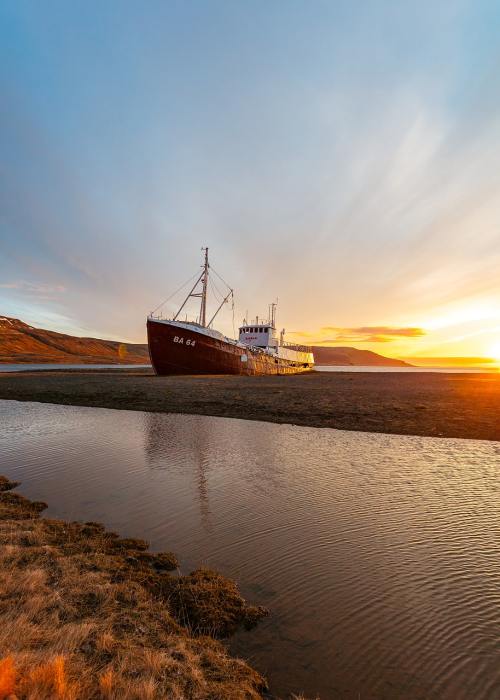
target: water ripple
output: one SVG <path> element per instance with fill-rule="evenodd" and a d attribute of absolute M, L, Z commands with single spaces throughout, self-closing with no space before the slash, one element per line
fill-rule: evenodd
<path fill-rule="evenodd" d="M 23 482 L 23 493 L 50 502 L 50 514 L 67 518 L 100 520 L 124 534 L 147 537 L 157 549 L 172 549 L 180 554 L 184 571 L 204 563 L 237 577 L 246 595 L 272 609 L 272 616 L 255 632 L 238 635 L 231 647 L 267 674 L 277 695 L 299 690 L 325 699 L 488 700 L 500 697 L 500 443 L 357 433 L 196 416 L 164 415 L 0 401 L 0 456 L 3 472 Z"/>

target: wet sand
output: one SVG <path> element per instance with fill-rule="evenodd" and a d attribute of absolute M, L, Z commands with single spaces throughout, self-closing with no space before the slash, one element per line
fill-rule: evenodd
<path fill-rule="evenodd" d="M 269 377 L 210 376 L 155 377 L 150 370 L 89 370 L 82 371 L 26 372 L 0 374 L 0 399 L 8 399 L 145 411 L 211 415 L 321 427 L 400 434 L 500 440 L 500 374 L 395 373 L 325 373 L 315 372 L 297 376 Z"/>

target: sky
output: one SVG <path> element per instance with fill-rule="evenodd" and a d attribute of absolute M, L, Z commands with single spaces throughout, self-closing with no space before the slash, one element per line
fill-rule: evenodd
<path fill-rule="evenodd" d="M 57 331 L 144 343 L 146 315 L 200 269 L 202 246 L 209 246 L 211 263 L 235 291 L 235 325 L 245 316 L 264 316 L 270 302 L 278 298 L 278 324 L 290 338 L 325 345 L 348 345 L 399 357 L 500 357 L 500 3 L 483 1 L 406 2 L 311 0 L 56 1 L 1 0 L 0 9 L 0 313 Z M 233 313 L 228 304 L 217 319 L 217 328 L 233 336 Z M 161 308 L 166 317 L 175 312 L 181 293 Z"/>

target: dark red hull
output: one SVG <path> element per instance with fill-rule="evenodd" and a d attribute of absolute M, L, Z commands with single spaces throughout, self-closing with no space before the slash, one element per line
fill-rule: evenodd
<path fill-rule="evenodd" d="M 157 375 L 215 374 L 258 375 L 281 374 L 294 374 L 311 370 L 311 366 L 275 357 L 267 353 L 216 338 L 193 329 L 171 325 L 165 322 L 148 319 L 147 324 L 148 343 L 151 362 Z"/>

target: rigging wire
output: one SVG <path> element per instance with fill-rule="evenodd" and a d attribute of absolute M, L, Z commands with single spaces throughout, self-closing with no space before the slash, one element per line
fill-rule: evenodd
<path fill-rule="evenodd" d="M 224 285 L 231 291 L 232 307 L 232 319 L 233 333 L 233 337 L 236 337 L 235 316 L 235 308 L 234 291 L 230 286 L 219 274 L 211 265 L 211 269 Z"/>
<path fill-rule="evenodd" d="M 179 293 L 199 275 L 198 270 L 176 290 L 172 294 L 159 304 L 156 308 L 152 310 L 150 315 L 152 315 L 165 305 L 169 301 Z M 235 325 L 235 310 L 234 291 L 211 265 L 210 269 L 227 288 L 231 294 L 232 321 L 233 333 L 234 338 L 236 334 Z M 208 276 L 208 280 L 213 294 L 217 302 L 222 302 L 226 295 L 222 293 L 213 280 L 211 276 Z"/>
<path fill-rule="evenodd" d="M 151 315 L 154 313 L 163 306 L 169 301 L 185 287 L 198 275 L 200 275 L 198 271 L 193 275 L 180 287 L 172 294 L 166 299 L 162 302 L 154 309 L 151 311 Z"/>
<path fill-rule="evenodd" d="M 223 299 L 225 295 L 221 293 L 213 281 L 211 277 L 209 277 L 209 282 L 211 286 L 212 291 L 217 301 L 219 302 Z"/>
<path fill-rule="evenodd" d="M 219 275 L 215 269 L 211 266 L 211 269 L 223 283 L 230 291 L 232 289 L 228 283 Z"/>
<path fill-rule="evenodd" d="M 216 274 L 222 283 L 223 284 L 225 284 L 227 288 L 231 291 L 231 309 L 233 313 L 233 338 L 236 338 L 236 325 L 234 321 L 234 292 L 232 287 L 230 287 L 224 278 L 220 276 L 218 272 L 211 265 L 210 268 L 214 274 Z"/>
<path fill-rule="evenodd" d="M 232 307 L 232 320 L 233 334 L 233 338 L 236 339 L 235 320 L 235 310 L 234 295 L 234 291 L 231 295 Z"/>
<path fill-rule="evenodd" d="M 214 285 L 210 277 L 209 277 L 208 281 L 209 289 L 213 295 L 216 301 L 220 300 L 219 299 L 214 287 Z"/>
<path fill-rule="evenodd" d="M 234 293 L 232 289 L 222 280 L 229 290 L 229 294 L 226 295 L 222 293 L 213 280 L 211 276 L 208 278 L 211 291 L 217 303 L 221 304 L 214 317 L 218 314 L 222 307 L 224 303 L 228 301 L 231 296 L 232 321 L 233 333 L 233 338 L 235 335 L 235 319 L 234 308 L 235 310 L 234 301 Z"/>

